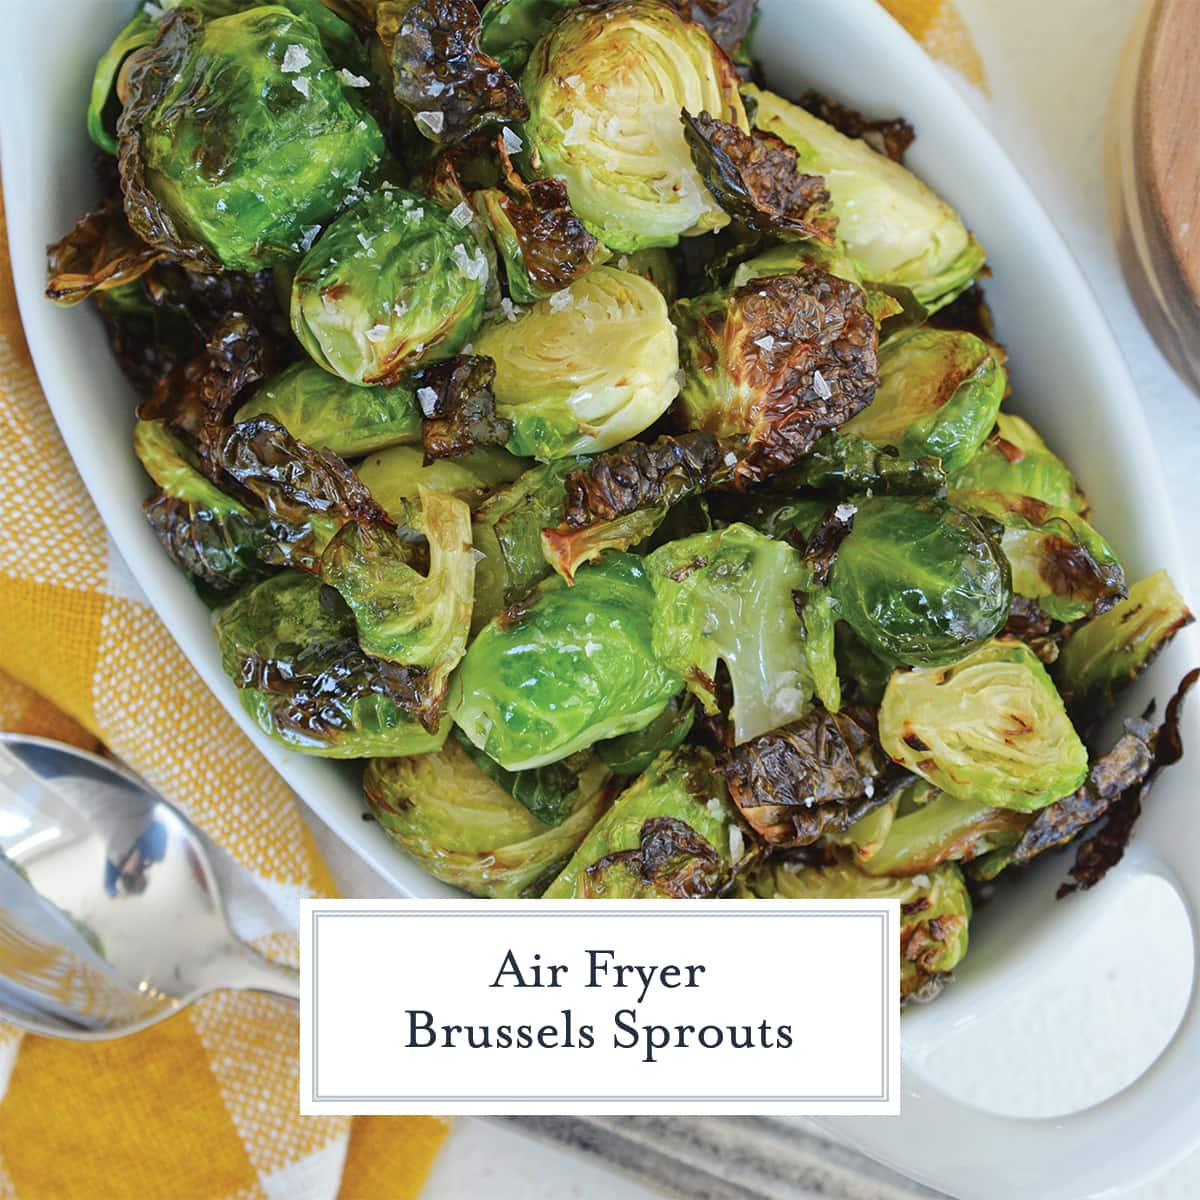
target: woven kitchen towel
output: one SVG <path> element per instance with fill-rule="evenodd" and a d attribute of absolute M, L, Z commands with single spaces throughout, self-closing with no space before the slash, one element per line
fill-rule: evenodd
<path fill-rule="evenodd" d="M 293 796 L 203 686 L 129 577 L 82 485 L 45 404 L 21 332 L 13 291 L 0 198 L 0 727 L 50 736 L 117 754 L 184 810 L 252 881 L 232 895 L 231 912 L 238 931 L 270 957 L 295 962 L 297 900 L 333 894 L 333 885 Z M 297 1025 L 294 1010 L 266 996 L 223 994 L 206 999 L 159 1027 L 120 1042 L 86 1045 L 26 1037 L 0 1026 L 0 1200 L 94 1200 L 116 1195 L 177 1200 L 375 1200 L 404 1200 L 417 1194 L 447 1128 L 436 1118 L 311 1118 L 298 1115 Z M 881 0 L 935 55 L 982 88 L 982 70 L 963 25 L 946 0 Z"/>

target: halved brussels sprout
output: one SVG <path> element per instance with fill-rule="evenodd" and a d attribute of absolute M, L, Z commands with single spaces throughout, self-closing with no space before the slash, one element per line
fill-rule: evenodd
<path fill-rule="evenodd" d="M 1192 623 L 1193 615 L 1164 570 L 1133 583 L 1127 598 L 1070 633 L 1054 666 L 1054 677 L 1073 714 L 1088 722 L 1112 709 L 1116 695 L 1138 676 L 1179 630 Z"/>
<path fill-rule="evenodd" d="M 327 449 L 341 456 L 357 456 L 392 445 L 421 442 L 422 416 L 413 387 L 403 382 L 393 387 L 366 387 L 352 384 L 309 361 L 296 362 L 255 389 L 250 399 L 241 405 L 233 419 L 237 422 L 267 414 L 285 427 L 292 436 L 320 449 Z"/>
<path fill-rule="evenodd" d="M 556 576 L 543 582 L 530 596 L 488 623 L 472 642 L 455 681 L 454 720 L 474 744 L 508 770 L 525 770 L 557 761 L 596 742 L 641 729 L 655 719 L 683 684 L 680 677 L 657 660 L 652 648 L 651 613 L 654 593 L 641 561 L 632 555 L 613 553 L 580 572 L 572 588 Z"/>
<path fill-rule="evenodd" d="M 1014 595 L 1034 599 L 1042 610 L 1056 621 L 1071 622 L 1106 610 L 1126 595 L 1125 575 L 1111 547 L 1089 523 L 1069 509 L 1055 508 L 1030 497 L 987 492 L 950 491 L 948 499 L 962 509 L 994 518 L 1002 524 L 1001 548 L 1010 565 Z"/>
<path fill-rule="evenodd" d="M 634 783 L 624 790 L 583 841 L 561 873 L 546 890 L 543 898 L 618 899 L 659 898 L 696 899 L 716 895 L 728 882 L 743 856 L 745 840 L 710 752 L 691 746 L 661 754 Z"/>
<path fill-rule="evenodd" d="M 952 475 L 948 484 L 953 489 L 967 491 L 990 491 L 1031 497 L 1054 507 L 1068 509 L 1086 516 L 1088 505 L 1071 472 L 1063 462 L 1049 450 L 1045 443 L 1029 423 L 1018 417 L 1002 412 L 996 415 L 996 427 L 975 455 Z"/>
<path fill-rule="evenodd" d="M 874 151 L 865 141 L 847 137 L 808 112 L 765 89 L 747 84 L 744 90 L 754 109 L 754 127 L 776 134 L 798 151 L 800 167 L 824 178 L 832 199 L 839 235 L 850 254 L 862 261 L 871 280 L 908 287 L 931 311 L 947 303 L 968 286 L 984 265 L 985 255 L 952 208 L 900 164 Z"/>
<path fill-rule="evenodd" d="M 725 662 L 733 689 L 732 719 L 737 745 L 797 718 L 808 708 L 813 692 L 812 671 L 807 657 L 804 627 L 792 601 L 793 594 L 809 583 L 798 551 L 741 523 L 667 543 L 648 556 L 645 564 L 655 592 L 653 646 L 658 659 L 684 678 L 709 715 L 717 712 L 716 676 L 718 662 Z"/>
<path fill-rule="evenodd" d="M 605 5 L 585 5 L 568 11 L 534 49 L 520 82 L 531 111 L 525 128 L 537 172 L 565 179 L 574 211 L 605 245 L 621 252 L 676 244 L 679 238 L 722 228 L 730 220 L 705 187 L 691 159 L 680 118 L 681 109 L 709 115 L 748 128 L 733 66 L 700 26 L 682 20 L 673 8 L 656 0 L 619 0 Z"/>
<path fill-rule="evenodd" d="M 815 267 L 804 267 L 793 273 L 760 277 L 728 292 L 715 292 L 676 303 L 672 314 L 679 331 L 681 361 L 685 376 L 680 398 L 680 415 L 690 428 L 707 431 L 722 439 L 740 439 L 745 447 L 734 473 L 734 484 L 740 489 L 787 468 L 807 453 L 821 434 L 842 424 L 869 403 L 877 382 L 876 330 L 859 287 Z"/>
<path fill-rule="evenodd" d="M 437 879 L 482 898 L 534 897 L 568 858 L 607 808 L 613 791 L 605 785 L 605 769 L 595 763 L 581 774 L 561 820 L 552 826 L 541 821 L 477 764 L 453 737 L 436 753 L 400 759 L 374 759 L 365 771 L 364 788 L 371 811 L 385 831 Z"/>
<path fill-rule="evenodd" d="M 439 459 L 425 465 L 422 451 L 414 446 L 396 446 L 374 455 L 358 464 L 355 471 L 376 500 L 396 523 L 407 525 L 422 486 L 430 491 L 445 492 L 466 502 L 474 510 L 493 492 L 518 478 L 525 464 L 498 447 L 480 447 L 458 459 Z"/>
<path fill-rule="evenodd" d="M 842 616 L 868 648 L 888 661 L 918 666 L 952 662 L 984 643 L 1005 625 L 1012 593 L 1008 563 L 977 518 L 934 497 L 903 498 L 883 496 L 856 501 L 852 532 L 842 542 L 832 572 L 830 586 Z"/>
<path fill-rule="evenodd" d="M 839 496 L 885 494 L 939 495 L 946 486 L 946 475 L 938 459 L 930 456 L 904 457 L 892 447 L 880 448 L 870 441 L 844 433 L 840 430 L 822 436 L 796 467 L 771 481 L 771 489 L 809 488 Z"/>
<path fill-rule="evenodd" d="M 310 575 L 287 570 L 242 592 L 214 617 L 223 668 L 239 689 L 241 705 L 267 735 L 288 748 L 323 757 L 346 758 L 423 754 L 442 747 L 451 724 L 444 719 L 432 734 L 410 712 L 425 702 L 420 693 L 421 677 L 406 668 L 367 656 L 358 645 L 354 616 L 335 591 Z"/>
<path fill-rule="evenodd" d="M 606 450 L 640 433 L 664 413 L 679 391 L 676 339 L 661 292 L 643 277 L 603 266 L 592 269 L 568 288 L 533 306 L 514 321 L 501 320 L 483 329 L 475 339 L 475 352 L 495 359 L 497 369 L 494 387 L 499 412 L 514 424 L 508 447 L 514 454 L 549 459 Z"/>
<path fill-rule="evenodd" d="M 900 955 L 900 989 L 902 1001 L 925 1001 L 935 997 L 968 950 L 968 925 L 972 912 L 971 900 L 959 868 L 951 862 L 923 874 L 908 878 L 872 877 L 846 863 L 824 867 L 778 864 L 752 872 L 747 881 L 751 893 L 760 897 L 808 900 L 847 899 L 879 900 L 898 899 L 901 907 Z"/>
<path fill-rule="evenodd" d="M 697 708 L 684 691 L 673 698 L 656 718 L 642 730 L 632 732 L 596 744 L 595 751 L 600 760 L 617 776 L 634 776 L 641 774 L 664 751 L 674 750 L 686 739 L 694 723 Z"/>
<path fill-rule="evenodd" d="M 885 750 L 900 764 L 955 797 L 984 805 L 1028 812 L 1038 810 L 1076 790 L 1087 775 L 1088 755 L 1043 664 L 1022 642 L 997 638 L 950 666 L 894 671 L 879 711 L 879 738 Z"/>
<path fill-rule="evenodd" d="M 482 315 L 488 278 L 487 258 L 470 231 L 456 224 L 450 213 L 434 202 L 398 188 L 383 188 L 367 197 L 337 219 L 301 261 L 292 284 L 291 323 L 296 336 L 316 363 L 351 383 L 392 385 L 417 366 L 453 355 L 470 339 Z"/>
<path fill-rule="evenodd" d="M 372 178 L 382 162 L 385 141 L 377 125 L 339 78 L 314 23 L 280 5 L 265 5 L 207 21 L 192 7 L 173 10 L 160 25 L 154 42 L 136 51 L 127 65 L 128 97 L 118 123 L 122 183 L 129 222 L 144 241 L 207 269 L 254 269 L 297 261 L 323 224 L 331 220 L 362 181 Z"/>
<path fill-rule="evenodd" d="M 1007 387 L 1007 375 L 991 347 L 971 333 L 921 327 L 888 340 L 879 351 L 879 384 L 871 403 L 842 427 L 842 433 L 863 437 L 877 445 L 894 447 L 906 456 L 932 455 L 940 458 L 946 472 L 955 472 L 968 463 L 992 430 Z"/>

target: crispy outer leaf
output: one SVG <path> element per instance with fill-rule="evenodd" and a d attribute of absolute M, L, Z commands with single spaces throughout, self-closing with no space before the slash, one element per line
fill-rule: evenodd
<path fill-rule="evenodd" d="M 479 446 L 503 446 L 512 434 L 512 423 L 497 416 L 491 387 L 496 370 L 494 361 L 486 356 L 460 355 L 437 362 L 413 374 L 412 381 L 416 388 L 423 416 L 422 431 L 425 465 L 441 458 L 458 458 Z"/>
<path fill-rule="evenodd" d="M 159 493 L 145 503 L 144 512 L 148 522 L 173 562 L 187 572 L 214 589 L 224 591 L 263 577 L 268 570 L 257 554 L 267 525 L 265 515 L 246 510 L 217 511 L 180 498 Z"/>
<path fill-rule="evenodd" d="M 479 47 L 480 21 L 478 9 L 468 0 L 381 0 L 376 9 L 378 31 L 392 65 L 394 99 L 414 117 L 418 129 L 429 140 L 439 144 L 460 141 L 490 123 L 527 120 L 529 109 L 515 81 Z"/>
<path fill-rule="evenodd" d="M 612 895 L 670 899 L 695 899 L 715 895 L 729 878 L 729 869 L 711 843 L 686 823 L 670 816 L 650 818 L 641 826 L 638 849 L 614 853 L 598 859 L 581 872 L 577 895 L 581 898 L 601 898 Z"/>
<path fill-rule="evenodd" d="M 705 183 L 723 209 L 752 229 L 787 239 L 812 239 L 832 246 L 837 222 L 830 210 L 830 197 L 822 177 L 799 172 L 797 151 L 774 134 L 761 132 L 746 133 L 731 123 L 716 119 L 707 113 L 691 114 L 684 108 L 681 117 L 692 158 Z"/>
<path fill-rule="evenodd" d="M 63 306 L 71 306 L 97 292 L 119 287 L 139 278 L 158 262 L 167 257 L 166 251 L 148 246 L 133 234 L 121 208 L 114 204 L 107 204 L 101 208 L 80 218 L 69 233 L 47 250 L 49 279 L 45 291 L 47 298 Z"/>
<path fill-rule="evenodd" d="M 875 781 L 887 772 L 891 763 L 876 740 L 874 715 L 868 710 L 856 709 L 833 713 L 815 707 L 808 715 L 780 729 L 756 738 L 732 751 L 723 764 L 731 796 L 746 820 L 765 841 L 776 846 L 791 847 L 812 844 L 826 828 L 843 829 L 884 801 L 882 788 L 876 793 Z"/>
<path fill-rule="evenodd" d="M 672 0 L 682 16 L 703 27 L 726 54 L 733 55 L 748 34 L 754 16 L 757 0 Z"/>
<path fill-rule="evenodd" d="M 901 116 L 888 119 L 869 119 L 858 111 L 814 90 L 810 90 L 799 98 L 798 105 L 846 136 L 863 139 L 876 151 L 897 162 L 901 162 L 905 153 L 915 140 L 916 134 L 911 124 Z"/>
<path fill-rule="evenodd" d="M 876 494 L 937 494 L 946 486 L 946 475 L 938 458 L 930 456 L 904 457 L 893 447 L 880 448 L 865 439 L 841 434 L 835 431 L 822 436 L 794 469 L 778 482 L 792 489 L 804 487 L 839 495 L 851 495 L 869 492 Z"/>

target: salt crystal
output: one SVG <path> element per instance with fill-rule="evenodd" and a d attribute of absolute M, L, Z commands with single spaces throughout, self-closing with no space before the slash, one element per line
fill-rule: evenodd
<path fill-rule="evenodd" d="M 286 48 L 281 64 L 281 71 L 286 74 L 296 74 L 311 63 L 311 57 L 307 49 L 300 45 L 290 44 Z"/>
<path fill-rule="evenodd" d="M 814 372 L 813 381 L 813 388 L 818 397 L 824 400 L 828 400 L 832 397 L 833 393 L 832 389 L 819 370 Z"/>
<path fill-rule="evenodd" d="M 293 87 L 307 100 L 310 96 L 310 81 L 304 77 L 299 77 L 291 81 Z"/>
<path fill-rule="evenodd" d="M 566 77 L 563 81 L 565 84 L 578 94 L 583 92 L 584 84 L 582 78 L 577 74 L 573 74 Z"/>
<path fill-rule="evenodd" d="M 865 797 L 869 799 L 873 797 L 875 790 L 875 783 L 873 779 L 869 778 L 865 780 L 863 791 Z"/>
<path fill-rule="evenodd" d="M 931 878 L 926 874 L 920 874 L 912 876 L 912 883 L 918 887 L 923 888 L 929 888 L 931 885 Z"/>
<path fill-rule="evenodd" d="M 435 389 L 426 386 L 418 389 L 416 394 L 423 414 L 426 418 L 432 418 L 437 410 L 438 394 Z"/>
<path fill-rule="evenodd" d="M 436 135 L 442 131 L 444 123 L 444 114 L 439 111 L 420 111 L 415 114 L 415 123 L 419 126 L 423 126 L 431 133 Z"/>
<path fill-rule="evenodd" d="M 365 250 L 369 249 L 371 244 L 369 239 L 360 231 L 355 235 L 361 247 Z"/>
<path fill-rule="evenodd" d="M 160 20 L 165 14 L 164 9 L 159 5 L 148 0 L 143 6 L 143 12 L 154 21 Z"/>
<path fill-rule="evenodd" d="M 516 306 L 510 298 L 505 297 L 500 300 L 500 311 L 507 321 L 514 322 L 522 314 L 523 310 Z"/>
<path fill-rule="evenodd" d="M 300 245 L 303 251 L 306 252 L 311 248 L 321 231 L 320 224 L 302 228 L 302 234 Z"/>
<path fill-rule="evenodd" d="M 552 294 L 549 298 L 549 304 L 551 311 L 558 312 L 572 308 L 575 302 L 572 294 L 568 290 L 564 289 Z"/>
<path fill-rule="evenodd" d="M 840 503 L 835 509 L 833 515 L 836 520 L 844 524 L 849 522 L 853 518 L 857 511 L 857 507 L 853 504 L 849 503 Z"/>
<path fill-rule="evenodd" d="M 463 201 L 458 204 L 450 213 L 450 218 L 453 223 L 460 228 L 466 227 L 473 219 L 473 211 L 471 207 L 467 202 Z"/>
<path fill-rule="evenodd" d="M 735 825 L 729 826 L 729 849 L 731 857 L 735 862 L 740 861 L 744 851 L 744 838 L 741 829 Z"/>
<path fill-rule="evenodd" d="M 428 95 L 435 97 L 439 96 L 445 89 L 445 84 L 439 80 L 432 80 L 427 86 Z"/>
<path fill-rule="evenodd" d="M 520 153 L 523 148 L 523 141 L 512 129 L 506 126 L 502 131 L 502 138 L 503 144 L 506 150 L 511 156 Z"/>
<path fill-rule="evenodd" d="M 737 462 L 737 456 L 732 452 L 726 452 L 723 462 L 728 466 L 734 466 Z"/>
<path fill-rule="evenodd" d="M 575 109 L 572 114 L 572 122 L 569 128 L 565 131 L 562 141 L 566 146 L 584 143 L 587 139 L 591 131 L 592 121 L 590 117 L 579 109 Z"/>
<path fill-rule="evenodd" d="M 724 810 L 719 798 L 715 796 L 711 796 L 708 800 L 706 806 L 708 810 L 714 817 L 723 818 L 724 814 Z"/>
<path fill-rule="evenodd" d="M 346 68 L 338 69 L 337 77 L 344 86 L 355 88 L 366 88 L 370 86 L 370 81 L 366 78 L 356 74 Z"/>
<path fill-rule="evenodd" d="M 424 216 L 424 210 L 423 206 L 416 206 L 409 210 L 406 217 L 406 221 L 410 223 L 415 221 L 418 222 L 422 220 Z"/>
<path fill-rule="evenodd" d="M 385 324 L 376 324 L 366 331 L 365 335 L 368 340 L 374 343 L 382 342 L 387 336 L 389 332 L 389 326 Z"/>
<path fill-rule="evenodd" d="M 758 346 L 763 350 L 769 352 L 773 350 L 775 345 L 775 340 L 772 335 L 768 334 L 754 340 L 754 344 Z"/>
<path fill-rule="evenodd" d="M 468 279 L 475 280 L 480 279 L 486 270 L 487 263 L 482 251 L 476 249 L 472 256 L 460 242 L 452 249 L 452 258 L 456 266 Z"/>

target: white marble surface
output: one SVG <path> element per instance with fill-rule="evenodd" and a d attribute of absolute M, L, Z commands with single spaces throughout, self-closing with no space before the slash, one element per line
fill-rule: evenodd
<path fill-rule="evenodd" d="M 1200 494 L 1195 483 L 1200 461 L 1200 402 L 1180 383 L 1147 336 L 1120 275 L 1108 229 L 1103 146 L 1108 96 L 1126 36 L 1141 5 L 1135 0 L 959 0 L 986 61 L 993 94 L 985 109 L 998 135 L 1039 193 L 1099 295 L 1134 374 L 1140 400 L 1150 417 L 1188 562 L 1200 544 Z M 1168 1037 L 1184 1001 L 1190 965 L 1179 949 L 1183 935 L 1181 910 L 1172 893 L 1148 883 L 1128 912 L 1077 948 L 1079 961 L 1092 964 L 1088 977 L 1069 969 L 1048 983 L 1038 1007 L 1014 1005 L 1001 1030 L 994 1025 L 974 1044 L 956 1042 L 952 1070 L 958 1095 L 1005 1111 L 1061 1113 L 1109 1094 L 1138 1073 Z M 482 1189 L 494 1200 L 554 1198 L 649 1200 L 645 1190 L 567 1155 L 473 1120 L 458 1123 L 422 1200 L 455 1200 Z M 391 889 L 320 829 L 317 833 L 345 895 L 387 896 Z M 1188 1200 L 1200 1194 L 1200 1159 L 1198 1154 L 1126 1200 Z M 1195 597 L 1200 573 L 1193 565 L 1192 580 L 1178 582 Z"/>

